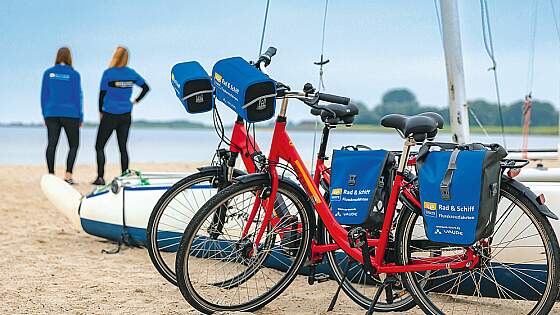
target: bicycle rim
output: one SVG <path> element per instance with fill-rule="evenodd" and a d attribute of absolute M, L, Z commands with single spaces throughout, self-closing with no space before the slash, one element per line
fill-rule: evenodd
<path fill-rule="evenodd" d="M 478 242 L 473 247 L 483 259 L 473 270 L 446 270 L 418 273 L 404 273 L 404 279 L 408 288 L 415 298 L 418 305 L 428 314 L 485 314 L 496 313 L 519 314 L 548 314 L 558 293 L 558 243 L 549 223 L 528 200 L 512 189 L 503 189 L 509 185 L 503 182 L 495 229 L 491 237 Z M 420 260 L 425 257 L 435 257 L 460 254 L 466 251 L 464 247 L 448 246 L 424 246 L 426 238 L 421 217 L 411 212 L 404 221 L 401 232 L 402 245 L 399 250 L 401 263 L 407 263 L 411 259 Z"/>
<path fill-rule="evenodd" d="M 252 185 L 246 188 L 236 184 L 220 192 L 205 205 L 187 227 L 177 259 L 177 272 L 179 286 L 184 297 L 196 308 L 204 312 L 225 311 L 250 311 L 262 307 L 279 294 L 291 283 L 303 262 L 310 243 L 309 216 L 304 204 L 306 199 L 299 198 L 280 185 L 278 192 L 282 203 L 275 204 L 275 214 L 278 207 L 283 207 L 284 217 L 274 217 L 274 224 L 268 224 L 260 243 L 254 244 L 256 229 L 260 228 L 265 210 L 263 206 L 259 208 L 247 237 L 241 237 L 242 233 L 258 194 L 263 189 L 262 185 Z"/>
<path fill-rule="evenodd" d="M 214 171 L 212 174 L 199 173 L 194 175 L 192 180 L 187 180 L 183 182 L 169 191 L 158 204 L 153 217 L 148 228 L 148 249 L 152 262 L 156 268 L 167 280 L 176 285 L 175 263 L 176 257 L 176 252 L 185 229 L 188 224 L 194 215 L 205 202 L 216 193 L 216 189 L 212 187 L 212 182 L 215 177 Z"/>

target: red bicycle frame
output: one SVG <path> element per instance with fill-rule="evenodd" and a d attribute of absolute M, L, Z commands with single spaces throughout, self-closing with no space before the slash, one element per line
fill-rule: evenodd
<path fill-rule="evenodd" d="M 352 247 L 348 238 L 348 231 L 337 222 L 327 203 L 319 191 L 319 181 L 326 168 L 322 159 L 318 159 L 315 175 L 312 179 L 305 165 L 286 131 L 286 113 L 288 98 L 284 97 L 282 103 L 282 108 L 275 124 L 269 155 L 269 165 L 268 172 L 272 178 L 270 200 L 275 200 L 278 189 L 278 174 L 275 166 L 281 159 L 289 163 L 295 172 L 300 183 L 310 197 L 314 207 L 325 227 L 334 239 L 335 243 L 331 244 L 312 245 L 312 252 L 320 254 L 326 252 L 341 249 L 347 254 L 360 263 L 364 263 L 360 248 Z M 470 247 L 465 255 L 455 255 L 443 257 L 436 257 L 424 258 L 420 261 L 413 261 L 408 265 L 398 265 L 384 262 L 385 253 L 400 191 L 407 184 L 404 180 L 402 173 L 407 165 L 411 147 L 415 145 L 414 139 L 410 138 L 406 140 L 399 163 L 399 167 L 395 176 L 379 239 L 368 239 L 368 246 L 376 248 L 375 255 L 371 255 L 371 265 L 377 273 L 394 273 L 463 268 L 468 267 L 473 268 L 479 260 Z M 252 219 L 262 204 L 265 209 L 264 217 L 254 242 L 259 243 L 272 217 L 274 209 L 274 202 L 262 202 L 258 195 L 250 215 Z M 249 219 L 244 231 L 248 231 L 253 220 Z M 418 201 L 414 197 L 412 203 L 419 205 Z M 409 197 L 413 197 L 410 193 Z"/>
<path fill-rule="evenodd" d="M 237 119 L 233 127 L 231 139 L 230 144 L 230 151 L 239 154 L 248 173 L 255 173 L 255 165 L 253 160 L 253 156 L 255 152 L 260 152 L 260 148 L 256 143 L 254 138 L 249 134 L 248 134 L 242 119 Z"/>

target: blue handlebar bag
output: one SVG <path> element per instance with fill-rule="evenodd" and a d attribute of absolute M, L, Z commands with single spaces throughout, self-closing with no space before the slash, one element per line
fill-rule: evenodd
<path fill-rule="evenodd" d="M 213 66 L 212 77 L 216 98 L 232 109 L 240 116 L 248 122 L 258 122 L 267 120 L 273 117 L 275 113 L 276 82 L 240 57 L 231 57 L 219 61 Z"/>
<path fill-rule="evenodd" d="M 198 62 L 194 61 L 190 61 L 174 65 L 171 71 L 171 83 L 177 96 L 188 113 L 200 113 L 209 111 L 213 109 L 214 102 L 213 95 L 213 88 L 210 76 Z"/>

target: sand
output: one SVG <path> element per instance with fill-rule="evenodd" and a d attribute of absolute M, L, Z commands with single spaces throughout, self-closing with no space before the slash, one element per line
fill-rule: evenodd
<path fill-rule="evenodd" d="M 152 266 L 144 248 L 128 248 L 111 256 L 100 251 L 115 248 L 114 244 L 72 229 L 70 223 L 49 203 L 40 190 L 39 180 L 46 170 L 44 166 L 0 166 L 0 243 L 2 247 L 0 258 L 0 314 L 70 313 L 75 314 L 136 314 L 140 313 L 161 314 L 184 314 L 197 313 L 182 297 L 177 288 L 162 278 Z M 256 313 L 260 314 L 324 314 L 336 287 L 334 280 L 309 286 L 305 278 L 300 277 L 277 299 Z M 75 172 L 76 188 L 84 194 L 92 189 L 88 182 L 94 179 L 95 170 L 93 166 L 77 165 Z M 132 164 L 133 168 L 149 171 L 188 171 L 193 169 L 192 165 L 176 163 L 172 164 Z M 365 312 L 342 294 L 334 314 L 364 313 Z M 117 175 L 117 166 L 109 166 L 107 178 Z M 421 314 L 420 309 L 416 308 L 406 314 Z M 58 174 L 64 173 L 60 167 Z M 554 312 L 560 313 L 558 306 Z"/>
<path fill-rule="evenodd" d="M 100 238 L 74 231 L 70 224 L 48 201 L 42 194 L 39 183 L 46 170 L 44 166 L 0 166 L 0 243 L 2 247 L 0 258 L 0 314 L 61 313 L 84 314 L 106 314 L 110 313 L 129 314 L 147 313 L 156 314 L 198 314 L 183 298 L 177 288 L 170 284 L 153 268 L 145 248 L 128 248 L 115 255 L 102 254 L 101 250 L 114 249 L 115 245 Z M 311 286 L 307 285 L 306 278 L 297 280 L 281 297 L 258 312 L 260 314 L 307 314 L 324 313 L 337 284 L 333 280 Z M 94 179 L 96 167 L 79 165 L 75 169 L 76 188 L 84 194 L 93 188 L 88 183 Z M 149 171 L 189 171 L 194 167 L 184 164 L 134 164 L 133 168 Z M 334 314 L 363 313 L 353 302 L 342 296 Z M 117 175 L 118 167 L 109 165 L 106 179 Z M 56 172 L 62 176 L 64 170 L 60 168 Z"/>

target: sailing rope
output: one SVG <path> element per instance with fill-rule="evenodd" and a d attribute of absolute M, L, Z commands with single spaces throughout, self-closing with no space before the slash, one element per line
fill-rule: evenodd
<path fill-rule="evenodd" d="M 501 131 L 503 143 L 504 146 L 507 150 L 507 145 L 506 141 L 501 103 L 499 83 L 496 69 L 497 65 L 495 57 L 493 43 L 491 27 L 488 8 L 486 0 L 480 0 L 481 12 L 481 18 L 483 34 L 483 38 L 485 49 L 488 55 L 492 62 L 492 66 L 487 70 L 493 71 L 495 88 L 500 121 Z"/>
<path fill-rule="evenodd" d="M 325 4 L 324 11 L 322 29 L 322 37 L 321 50 L 320 61 L 313 63 L 319 66 L 319 74 L 318 91 L 321 91 L 321 88 L 325 89 L 324 82 L 323 78 L 324 74 L 323 66 L 327 64 L 330 60 L 328 59 L 324 60 L 325 35 L 326 31 L 326 24 L 328 8 L 328 0 L 325 0 Z M 315 121 L 312 150 L 311 165 L 312 174 L 314 173 L 315 167 L 316 141 L 317 142 L 318 118 L 316 118 Z"/>
<path fill-rule="evenodd" d="M 267 2 L 265 12 L 263 25 L 260 43 L 259 52 L 257 59 L 261 57 L 263 46 L 264 38 L 266 30 L 267 22 L 268 15 L 269 9 L 270 0 L 267 0 Z"/>
<path fill-rule="evenodd" d="M 560 29 L 559 25 L 556 11 L 553 0 L 550 0 L 551 7 L 556 33 L 559 42 L 560 44 Z M 560 104 L 560 93 L 559 95 L 559 99 L 558 104 Z M 559 136 L 560 134 L 560 125 L 559 127 Z M 560 81 L 559 83 L 559 91 L 560 89 Z"/>
<path fill-rule="evenodd" d="M 323 66 L 329 62 L 331 60 L 325 60 L 324 57 L 324 52 L 326 23 L 328 6 L 328 0 L 325 0 L 325 4 L 323 20 L 322 31 L 322 39 L 321 50 L 320 61 L 313 64 L 318 65 L 319 65 L 319 80 L 318 89 L 320 92 L 321 88 L 325 88 L 324 84 L 323 75 L 324 74 L 323 70 Z"/>
<path fill-rule="evenodd" d="M 529 94 L 527 95 L 526 95 L 523 107 L 523 133 L 522 154 L 522 158 L 526 160 L 528 156 L 527 152 L 528 148 L 528 135 L 531 115 L 532 99 L 530 94 Z"/>
<path fill-rule="evenodd" d="M 538 0 L 535 0 L 533 6 L 531 18 L 531 25 L 529 41 L 529 57 L 527 75 L 527 82 L 526 93 L 524 102 L 523 107 L 523 127 L 522 134 L 523 138 L 522 143 L 522 156 L 525 160 L 528 156 L 527 152 L 528 150 L 528 138 L 530 125 L 532 104 L 532 92 L 534 77 L 535 42 L 537 22 Z"/>
<path fill-rule="evenodd" d="M 535 46 L 537 20 L 538 4 L 538 0 L 535 0 L 534 3 L 532 12 L 531 17 L 531 25 L 529 41 L 529 58 L 528 63 L 527 78 L 526 95 L 531 95 L 532 93 L 534 73 Z"/>
<path fill-rule="evenodd" d="M 438 23 L 438 27 L 442 44 L 443 44 L 443 32 L 442 23 L 440 15 L 440 11 L 439 2 L 438 0 L 433 0 L 436 14 L 436 18 Z"/>
<path fill-rule="evenodd" d="M 469 105 L 468 109 L 470 113 L 487 138 L 489 138 L 489 135 L 487 131 L 484 127 L 479 119 L 475 113 Z"/>

